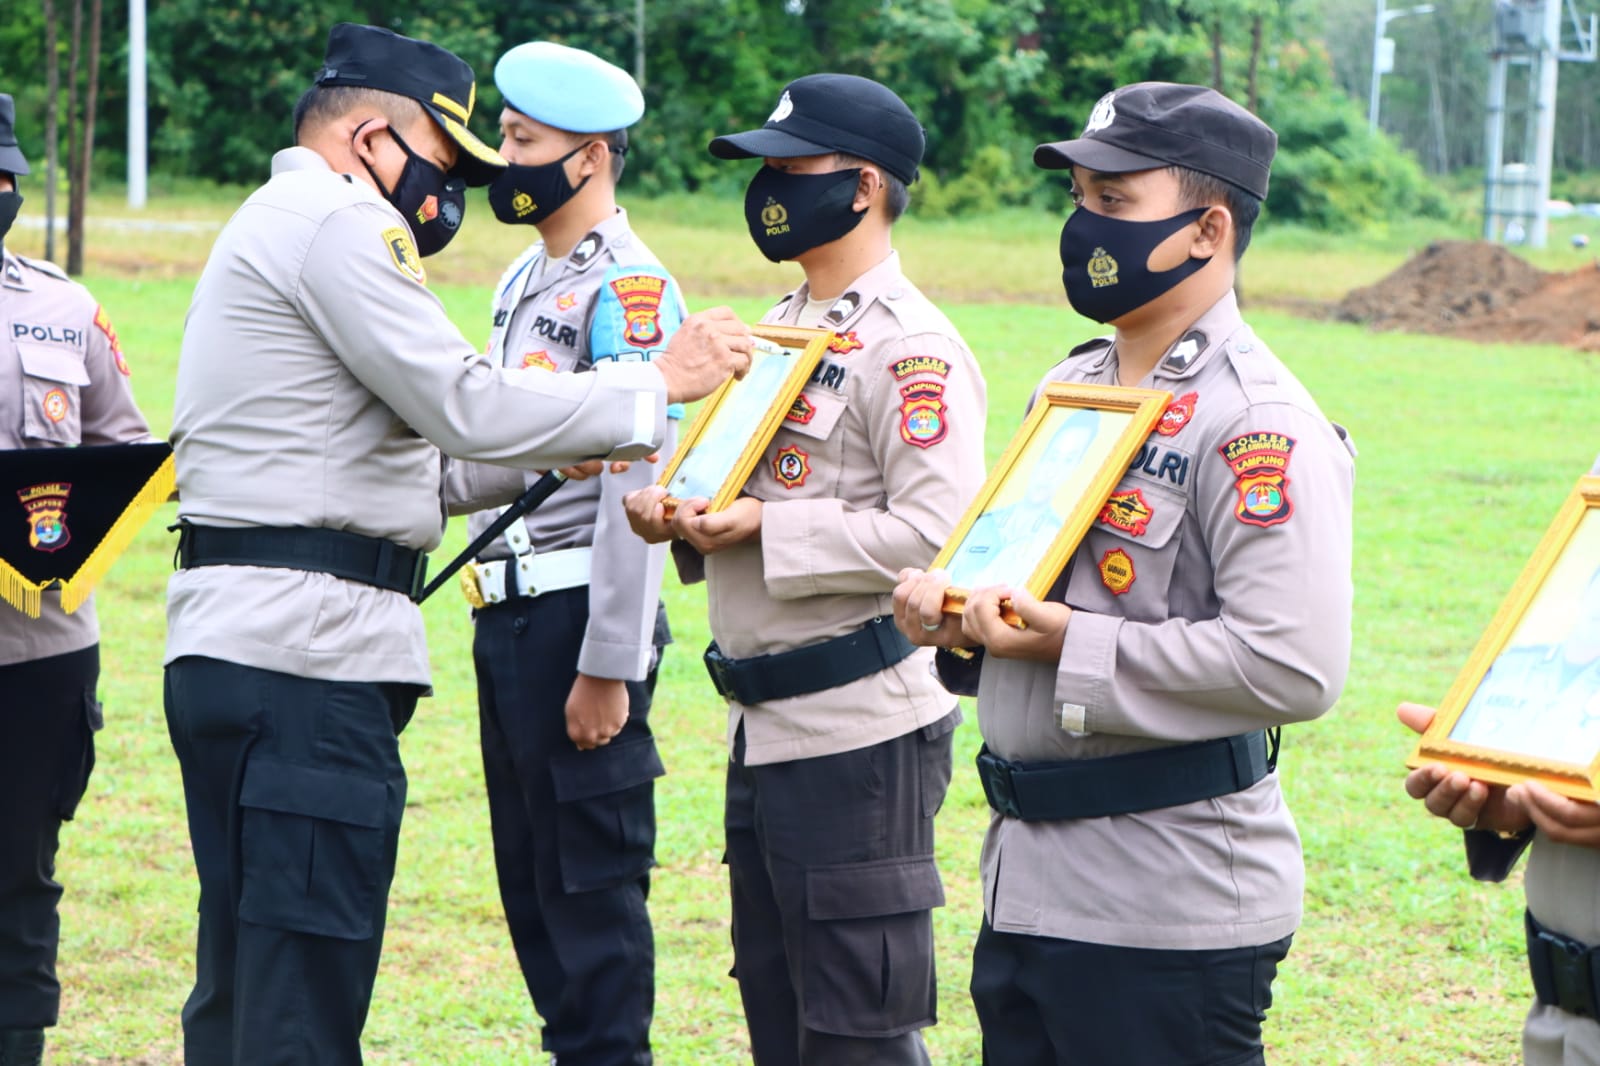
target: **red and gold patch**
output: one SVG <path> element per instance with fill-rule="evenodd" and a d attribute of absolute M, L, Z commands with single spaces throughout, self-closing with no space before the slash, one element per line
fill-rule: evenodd
<path fill-rule="evenodd" d="M 1173 401 L 1165 410 L 1156 427 L 1156 433 L 1165 436 L 1174 436 L 1187 424 L 1194 414 L 1198 396 L 1197 392 L 1191 391 Z"/>
<path fill-rule="evenodd" d="M 116 333 L 109 320 L 102 306 L 98 306 L 92 323 L 105 335 L 117 369 L 125 376 L 131 375 L 131 370 L 124 356 Z"/>
<path fill-rule="evenodd" d="M 836 354 L 844 354 L 864 348 L 864 344 L 858 339 L 855 331 L 850 331 L 846 333 L 834 333 L 828 342 L 827 346 L 829 351 Z"/>
<path fill-rule="evenodd" d="M 1236 507 L 1236 516 L 1241 522 L 1266 527 L 1286 522 L 1294 512 L 1292 502 L 1288 496 L 1286 472 L 1296 441 L 1284 435 L 1270 432 L 1255 432 L 1236 437 L 1218 449 L 1235 474 L 1239 497 Z"/>
<path fill-rule="evenodd" d="M 786 416 L 786 420 L 801 424 L 809 424 L 815 416 L 816 408 L 802 392 L 795 400 Z"/>
<path fill-rule="evenodd" d="M 1106 552 L 1102 557 L 1098 567 L 1102 582 L 1114 595 L 1121 595 L 1128 591 L 1136 580 L 1135 568 L 1131 557 L 1121 547 Z"/>
<path fill-rule="evenodd" d="M 930 356 L 913 356 L 899 360 L 893 364 L 892 371 L 895 378 L 901 380 L 912 375 L 925 373 L 945 377 L 949 371 L 949 363 L 945 360 Z"/>
<path fill-rule="evenodd" d="M 29 546 L 39 551 L 54 552 L 66 546 L 71 538 L 65 522 L 65 509 L 72 484 L 63 482 L 52 482 L 32 486 L 18 491 L 17 496 L 26 512 L 29 526 Z"/>
<path fill-rule="evenodd" d="M 772 461 L 775 479 L 791 490 L 803 484 L 811 471 L 808 453 L 797 446 L 791 445 L 780 449 Z"/>
<path fill-rule="evenodd" d="M 609 283 L 621 304 L 626 324 L 623 338 L 634 347 L 648 348 L 661 343 L 660 308 L 668 282 L 665 278 L 647 274 L 638 274 L 619 277 Z"/>
<path fill-rule="evenodd" d="M 907 443 L 922 448 L 930 447 L 946 438 L 949 426 L 946 406 L 942 398 L 945 386 L 937 382 L 916 382 L 900 388 L 902 396 L 900 434 Z"/>
<path fill-rule="evenodd" d="M 56 388 L 48 391 L 41 400 L 44 415 L 53 423 L 58 423 L 67 417 L 70 407 L 66 394 L 62 389 Z"/>
<path fill-rule="evenodd" d="M 564 311 L 572 309 L 576 305 L 577 297 L 575 292 L 571 292 L 564 294 L 560 294 L 556 297 L 555 304 L 558 309 Z"/>
<path fill-rule="evenodd" d="M 521 366 L 527 368 L 538 368 L 551 371 L 557 369 L 554 361 L 545 350 L 524 353 Z"/>
<path fill-rule="evenodd" d="M 1100 523 L 1125 531 L 1136 537 L 1144 535 L 1153 512 L 1140 489 L 1112 493 L 1098 517 Z"/>

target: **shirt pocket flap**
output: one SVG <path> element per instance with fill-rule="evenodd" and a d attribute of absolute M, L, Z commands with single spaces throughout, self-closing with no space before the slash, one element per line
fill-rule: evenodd
<path fill-rule="evenodd" d="M 945 895 L 934 859 L 928 858 L 879 860 L 812 868 L 806 871 L 807 915 L 816 920 L 842 920 L 877 917 L 925 910 L 944 905 Z"/>
<path fill-rule="evenodd" d="M 82 359 L 77 353 L 50 346 L 19 342 L 17 347 L 23 371 L 26 376 L 54 381 L 70 385 L 85 386 L 91 383 Z"/>
<path fill-rule="evenodd" d="M 252 756 L 245 772 L 239 801 L 242 806 L 374 829 L 384 827 L 387 807 L 387 788 L 384 782 L 344 772 L 292 764 L 269 756 Z"/>
<path fill-rule="evenodd" d="M 1111 495 L 1091 527 L 1091 532 L 1106 533 L 1146 548 L 1161 549 L 1168 544 L 1181 524 L 1186 507 L 1186 496 L 1146 483 L 1136 481 L 1123 483 Z"/>
<path fill-rule="evenodd" d="M 820 389 L 802 390 L 779 427 L 810 438 L 825 439 L 830 435 L 847 406 L 847 397 Z"/>
<path fill-rule="evenodd" d="M 565 803 L 618 793 L 632 787 L 644 784 L 664 775 L 666 771 L 660 758 L 653 737 L 643 737 L 622 743 L 614 742 L 589 751 L 573 752 L 551 760 L 550 767 L 557 802 Z"/>

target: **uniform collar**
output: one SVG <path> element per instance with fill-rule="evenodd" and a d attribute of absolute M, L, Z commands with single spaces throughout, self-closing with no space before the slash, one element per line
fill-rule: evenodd
<path fill-rule="evenodd" d="M 627 215 L 625 209 L 618 207 L 615 212 L 592 229 L 579 241 L 562 261 L 561 275 L 584 272 L 603 257 L 602 253 L 620 243 L 618 238 L 624 238 L 629 231 Z"/>
<path fill-rule="evenodd" d="M 1165 353 L 1150 375 L 1151 381 L 1180 381 L 1193 376 L 1220 351 L 1244 324 L 1239 312 L 1235 292 L 1231 288 L 1187 328 Z M 1098 354 L 1086 368 L 1101 372 L 1116 360 L 1116 348 L 1114 343 Z"/>
<path fill-rule="evenodd" d="M 273 177 L 292 172 L 334 173 L 332 166 L 321 154 L 310 148 L 302 146 L 295 146 L 277 151 L 271 159 L 271 173 Z M 389 203 L 376 188 L 348 174 L 341 174 L 345 181 L 361 195 L 378 203 Z"/>
<path fill-rule="evenodd" d="M 880 299 L 898 300 L 909 292 L 909 284 L 901 274 L 898 253 L 892 250 L 885 258 L 850 284 L 825 315 L 823 325 L 836 331 L 844 329 L 858 319 L 866 307 Z M 809 298 L 809 281 L 804 283 L 787 298 L 791 308 L 803 308 Z"/>
<path fill-rule="evenodd" d="M 27 283 L 21 259 L 8 248 L 0 249 L 0 284 L 9 289 L 20 291 L 31 291 L 31 286 Z"/>

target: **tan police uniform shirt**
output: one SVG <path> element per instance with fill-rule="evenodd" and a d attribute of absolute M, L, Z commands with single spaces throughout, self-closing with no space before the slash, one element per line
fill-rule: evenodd
<path fill-rule="evenodd" d="M 186 325 L 177 381 L 173 435 L 182 518 L 203 526 L 332 527 L 427 551 L 438 545 L 443 527 L 441 455 L 534 469 L 563 465 L 588 457 L 638 458 L 656 448 L 667 434 L 665 386 L 656 368 L 638 363 L 574 376 L 498 368 L 464 339 L 429 292 L 403 218 L 367 184 L 333 172 L 319 154 L 297 146 L 274 156 L 272 179 L 245 202 L 220 234 L 196 288 Z M 208 566 L 177 572 L 169 584 L 167 662 L 190 654 L 325 680 L 429 683 L 422 613 L 405 595 L 328 575 L 280 568 Z"/>
<path fill-rule="evenodd" d="M 593 547 L 588 622 L 577 669 L 588 676 L 639 681 L 647 676 L 653 655 L 655 619 L 668 546 L 650 545 L 631 533 L 621 501 L 628 492 L 655 483 L 662 465 L 635 462 L 626 470 L 567 484 L 523 520 L 534 553 Z M 606 294 L 608 267 L 659 267 L 659 261 L 630 229 L 626 212 L 620 209 L 580 241 L 566 258 L 551 261 L 539 241 L 514 263 L 495 293 L 489 356 L 493 362 L 506 367 L 533 367 L 555 372 L 588 371 L 595 367 L 594 355 L 637 359 L 618 336 L 619 347 L 609 352 L 591 351 L 591 335 L 597 306 Z M 498 516 L 496 511 L 479 511 L 469 520 L 469 535 L 475 539 Z M 511 552 L 502 536 L 478 556 L 485 560 L 506 559 Z M 659 458 L 663 464 L 672 456 L 670 439 Z M 677 302 L 676 285 L 662 295 Z M 668 311 L 681 319 L 683 308 L 679 303 Z M 495 470 L 479 471 L 484 485 Z M 517 492 L 527 487 L 519 477 Z M 452 471 L 452 492 L 458 491 Z"/>
<path fill-rule="evenodd" d="M 784 651 L 847 634 L 877 616 L 892 616 L 892 593 L 900 568 L 927 566 L 984 480 L 985 384 L 973 355 L 947 318 L 904 277 L 894 253 L 856 280 L 819 322 L 802 319 L 810 291 L 804 285 L 770 310 L 763 322 L 832 328 L 839 335 L 768 448 L 744 490 L 764 502 L 760 540 L 705 557 L 712 633 L 724 654 L 734 659 Z M 893 667 L 842 686 L 750 707 L 730 701 L 729 744 L 743 721 L 748 765 L 835 754 L 883 742 L 939 720 L 956 704 L 931 671 L 932 649 L 920 649 Z M 680 541 L 674 545 L 681 575 L 692 581 L 701 557 Z"/>
<path fill-rule="evenodd" d="M 1140 386 L 1171 391 L 1174 401 L 1114 492 L 1126 505 L 1104 509 L 1050 595 L 1074 607 L 1058 666 L 985 656 L 979 677 L 978 714 L 985 743 L 1000 758 L 1027 763 L 1111 756 L 1313 719 L 1334 704 L 1346 676 L 1351 636 L 1352 453 L 1307 392 L 1241 320 L 1231 292 L 1203 315 Z M 1181 806 L 1102 818 L 1030 823 L 993 814 L 981 856 L 987 916 L 996 930 L 1139 948 L 1220 949 L 1268 943 L 1292 933 L 1300 918 L 1303 871 L 1300 842 L 1274 773 L 1243 792 Z M 1053 368 L 1044 380 L 1117 384 L 1117 359 L 1108 341 Z M 1288 765 L 1294 767 L 1293 738 L 1286 742 Z"/>
<path fill-rule="evenodd" d="M 1600 946 L 1600 849 L 1556 843 L 1535 832 L 1530 840 L 1504 841 L 1492 833 L 1468 830 L 1465 834 L 1468 858 L 1475 877 L 1485 880 L 1503 881 L 1524 849 L 1529 849 L 1524 885 L 1528 908 L 1542 926 L 1591 946 Z M 1524 1026 L 1523 1045 L 1525 1066 L 1558 1066 L 1600 1062 L 1600 1022 L 1545 1005 L 1534 999 Z M 1589 473 L 1600 476 L 1600 458 Z"/>
<path fill-rule="evenodd" d="M 129 370 L 110 320 L 89 292 L 49 262 L 26 259 L 7 250 L 0 252 L 0 406 L 0 449 L 64 447 L 150 441 L 148 426 L 135 403 L 129 383 Z M 41 616 L 36 620 L 0 601 L 0 666 L 78 651 L 98 642 L 98 630 L 92 597 L 69 616 L 61 611 L 59 589 L 43 594 Z"/>

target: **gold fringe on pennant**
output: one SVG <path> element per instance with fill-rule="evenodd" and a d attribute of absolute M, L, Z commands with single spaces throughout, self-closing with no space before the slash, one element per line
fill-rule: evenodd
<path fill-rule="evenodd" d="M 169 454 L 126 507 L 80 568 L 62 584 L 61 603 L 63 611 L 70 614 L 80 607 L 90 596 L 94 587 L 126 549 L 153 512 L 171 496 L 175 489 L 175 457 Z M 5 595 L 4 585 L 5 575 L 0 572 L 0 595 Z M 31 616 L 37 617 L 39 609 L 35 606 Z M 38 598 L 37 588 L 33 594 L 35 603 Z"/>
<path fill-rule="evenodd" d="M 29 580 L 8 563 L 0 558 L 0 598 L 29 617 L 37 619 L 41 613 L 42 589 L 50 584 L 49 580 L 38 585 Z"/>

